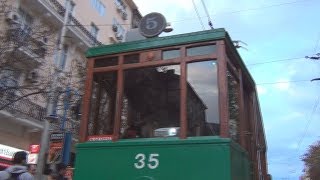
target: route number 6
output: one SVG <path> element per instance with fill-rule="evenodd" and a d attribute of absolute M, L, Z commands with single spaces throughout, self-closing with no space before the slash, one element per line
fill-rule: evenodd
<path fill-rule="evenodd" d="M 156 169 L 159 165 L 159 160 L 156 158 L 159 157 L 159 154 L 150 154 L 148 160 L 147 165 L 149 169 Z M 145 159 L 146 161 L 146 155 L 141 153 L 140 153 L 136 155 L 135 158 L 137 161 L 134 165 L 136 169 L 140 169 L 144 168 L 146 164 Z"/>

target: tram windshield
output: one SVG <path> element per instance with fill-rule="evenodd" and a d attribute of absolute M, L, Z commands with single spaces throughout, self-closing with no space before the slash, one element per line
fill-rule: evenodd
<path fill-rule="evenodd" d="M 122 138 L 143 138 L 158 137 L 179 136 L 180 128 L 180 65 L 170 65 L 172 66 L 153 67 L 128 70 L 124 71 L 124 91 L 123 106 L 121 120 L 121 130 Z M 210 136 L 219 134 L 218 94 L 217 81 L 217 67 L 215 61 L 207 61 L 188 64 L 187 77 L 187 112 L 188 136 Z"/>
<path fill-rule="evenodd" d="M 146 138 L 158 136 L 178 136 L 179 128 L 173 128 L 180 126 L 180 65 L 169 65 L 171 66 L 152 67 L 127 70 L 124 73 L 124 94 L 121 121 L 121 127 L 120 131 L 123 138 L 136 138 L 134 137 Z M 167 129 L 160 129 L 162 128 L 169 128 Z"/>

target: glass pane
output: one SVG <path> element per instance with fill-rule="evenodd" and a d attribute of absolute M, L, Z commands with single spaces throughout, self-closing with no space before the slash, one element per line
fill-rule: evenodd
<path fill-rule="evenodd" d="M 127 70 L 124 73 L 124 93 L 122 114 L 121 133 L 121 138 L 143 138 L 158 137 L 179 136 L 180 108 L 180 65 L 170 65 L 172 66 L 152 67 L 139 69 Z"/>
<path fill-rule="evenodd" d="M 113 66 L 118 65 L 118 57 L 109 57 L 111 58 L 99 59 L 95 59 L 94 68 L 101 67 Z"/>
<path fill-rule="evenodd" d="M 239 101 L 238 96 L 239 98 L 239 92 L 238 83 L 232 74 L 228 71 L 227 70 L 228 86 L 228 90 L 229 108 L 229 132 L 230 136 L 234 141 L 238 142 L 239 138 Z"/>
<path fill-rule="evenodd" d="M 88 135 L 109 135 L 113 134 L 114 118 L 116 94 L 117 74 L 116 72 L 109 72 L 107 73 L 95 74 L 93 80 L 92 90 L 90 111 L 88 131 Z"/>
<path fill-rule="evenodd" d="M 177 50 L 167 50 L 162 52 L 162 59 L 166 60 L 167 59 L 171 59 L 180 57 L 180 51 L 179 49 Z"/>
<path fill-rule="evenodd" d="M 216 45 L 209 45 L 205 46 L 202 46 L 187 48 L 187 56 L 191 56 L 204 55 L 211 54 L 215 52 L 216 50 Z"/>
<path fill-rule="evenodd" d="M 130 54 L 132 55 L 128 55 L 124 56 L 124 64 L 139 63 L 139 54 Z"/>
<path fill-rule="evenodd" d="M 203 62 L 189 63 L 187 66 L 187 109 L 188 131 L 188 136 L 204 136 L 219 135 L 219 117 L 218 94 L 217 69 L 217 65 L 215 61 L 207 61 Z"/>

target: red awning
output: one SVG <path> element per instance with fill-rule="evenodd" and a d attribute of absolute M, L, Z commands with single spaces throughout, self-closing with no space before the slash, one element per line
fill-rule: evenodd
<path fill-rule="evenodd" d="M 5 168 L 6 168 L 12 165 L 12 160 L 13 159 L 9 158 L 0 157 L 0 167 Z"/>
<path fill-rule="evenodd" d="M 1 160 L 12 161 L 13 159 L 14 158 L 9 158 L 1 156 L 0 157 L 0 162 Z"/>

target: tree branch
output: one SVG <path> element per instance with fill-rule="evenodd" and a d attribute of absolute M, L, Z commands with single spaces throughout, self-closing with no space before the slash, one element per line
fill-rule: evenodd
<path fill-rule="evenodd" d="M 26 98 L 32 95 L 40 94 L 45 93 L 49 93 L 46 91 L 39 91 L 35 92 L 29 93 L 19 97 L 19 98 L 13 100 L 7 103 L 0 107 L 0 110 L 2 110 L 11 105 L 12 104 L 13 104 L 18 101 L 24 98 Z"/>

